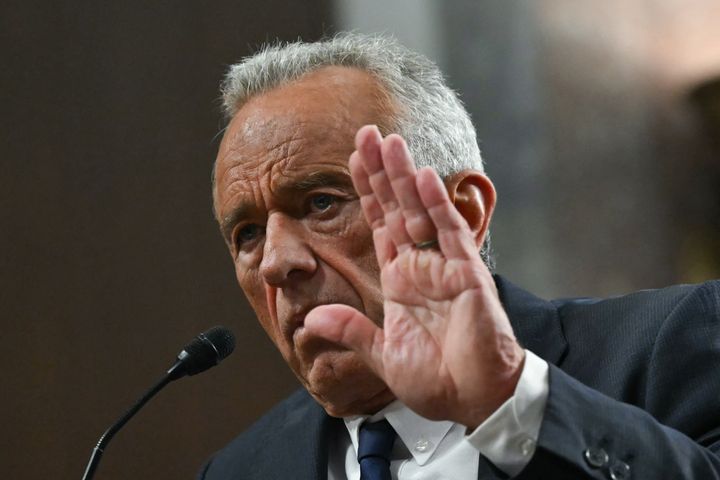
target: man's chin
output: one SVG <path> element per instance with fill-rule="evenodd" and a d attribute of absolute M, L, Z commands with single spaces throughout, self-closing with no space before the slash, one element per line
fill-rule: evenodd
<path fill-rule="evenodd" d="M 374 374 L 355 352 L 344 349 L 338 345 L 334 348 L 325 350 L 316 354 L 302 381 L 309 392 L 323 407 L 329 415 L 336 417 L 343 417 L 352 415 L 371 414 L 379 410 L 392 401 L 394 397 L 382 380 Z"/>

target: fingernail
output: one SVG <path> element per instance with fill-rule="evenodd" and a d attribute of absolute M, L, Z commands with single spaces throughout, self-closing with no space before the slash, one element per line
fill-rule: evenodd
<path fill-rule="evenodd" d="M 393 138 L 393 141 L 391 147 L 395 155 L 401 156 L 405 154 L 405 148 L 404 141 L 400 138 L 402 137 L 396 137 L 398 138 Z"/>

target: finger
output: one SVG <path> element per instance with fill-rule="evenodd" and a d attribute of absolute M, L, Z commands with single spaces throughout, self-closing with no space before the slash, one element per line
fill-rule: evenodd
<path fill-rule="evenodd" d="M 405 228 L 405 224 L 401 209 L 393 191 L 384 168 L 381 149 L 382 138 L 376 126 L 361 128 L 356 137 L 356 146 L 359 159 L 368 176 L 368 182 L 374 194 L 384 213 L 384 220 L 390 238 L 398 250 L 410 247 L 413 243 Z"/>
<path fill-rule="evenodd" d="M 381 267 L 388 261 L 396 257 L 397 252 L 394 245 L 390 239 L 385 224 L 385 220 L 384 213 L 370 186 L 367 174 L 360 162 L 359 154 L 356 150 L 351 156 L 349 162 L 349 167 L 353 184 L 360 198 L 361 207 L 366 220 L 373 232 L 374 245 L 378 262 Z"/>
<path fill-rule="evenodd" d="M 351 155 L 349 161 L 349 168 L 353 185 L 359 196 L 363 213 L 370 227 L 374 229 L 380 226 L 384 225 L 384 213 L 371 188 L 367 172 L 363 166 L 360 152 L 354 151 Z"/>
<path fill-rule="evenodd" d="M 365 125 L 358 130 L 355 137 L 355 148 L 362 158 L 362 163 L 369 173 L 375 171 L 382 169 L 382 161 L 380 147 L 382 141 L 382 137 L 376 125 Z"/>
<path fill-rule="evenodd" d="M 417 188 L 416 177 L 417 173 L 415 165 L 405 141 L 398 135 L 393 134 L 386 137 L 381 146 L 382 157 L 385 170 L 395 197 L 398 201 L 403 215 L 405 227 L 414 244 L 437 239 L 437 231 L 421 199 Z"/>
<path fill-rule="evenodd" d="M 309 332 L 331 342 L 339 344 L 358 353 L 365 363 L 371 368 L 382 378 L 383 373 L 382 362 L 382 353 L 384 341 L 384 332 L 367 317 L 351 306 L 339 304 L 317 306 L 307 314 L 304 321 L 304 327 Z"/>
<path fill-rule="evenodd" d="M 438 240 L 440 249 L 447 259 L 470 259 L 478 256 L 475 240 L 467 223 L 450 200 L 447 190 L 435 171 L 431 168 L 425 167 L 418 172 L 417 179 L 417 188 L 421 199 L 438 232 Z"/>

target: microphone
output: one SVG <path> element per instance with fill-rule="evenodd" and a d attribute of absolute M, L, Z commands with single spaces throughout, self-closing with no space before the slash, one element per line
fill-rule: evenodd
<path fill-rule="evenodd" d="M 216 326 L 199 335 L 183 348 L 175 362 L 167 371 L 164 376 L 139 399 L 125 414 L 106 430 L 99 440 L 91 455 L 82 479 L 87 480 L 92 479 L 102 456 L 107 445 L 117 432 L 153 397 L 170 382 L 186 376 L 191 376 L 205 371 L 218 364 L 235 350 L 235 337 L 229 329 L 221 326 Z"/>
<path fill-rule="evenodd" d="M 167 375 L 172 376 L 171 380 L 175 380 L 186 375 L 190 376 L 201 373 L 214 366 L 231 354 L 235 346 L 235 337 L 229 329 L 220 326 L 212 328 L 206 332 L 200 334 L 187 345 L 178 355 L 175 364 L 167 371 Z"/>

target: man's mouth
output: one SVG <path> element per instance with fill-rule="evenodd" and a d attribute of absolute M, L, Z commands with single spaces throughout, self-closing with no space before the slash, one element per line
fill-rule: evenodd
<path fill-rule="evenodd" d="M 283 324 L 283 331 L 287 340 L 293 344 L 297 348 L 304 350 L 314 350 L 319 343 L 326 344 L 330 343 L 306 331 L 305 326 L 305 319 L 308 313 L 317 307 L 326 303 L 319 303 L 306 306 L 295 310 L 296 313 L 292 313 Z"/>
<path fill-rule="evenodd" d="M 285 325 L 287 338 L 291 343 L 298 354 L 307 359 L 314 358 L 317 354 L 326 351 L 348 350 L 343 347 L 307 331 L 304 324 L 305 318 L 308 313 L 315 308 L 324 304 L 319 304 L 303 308 L 299 313 L 292 315 Z"/>
<path fill-rule="evenodd" d="M 304 330 L 304 321 L 307 314 L 309 312 L 315 307 L 313 306 L 304 308 L 298 313 L 291 315 L 289 320 L 285 324 L 285 333 L 287 338 L 295 342 L 295 337 L 301 334 Z"/>

